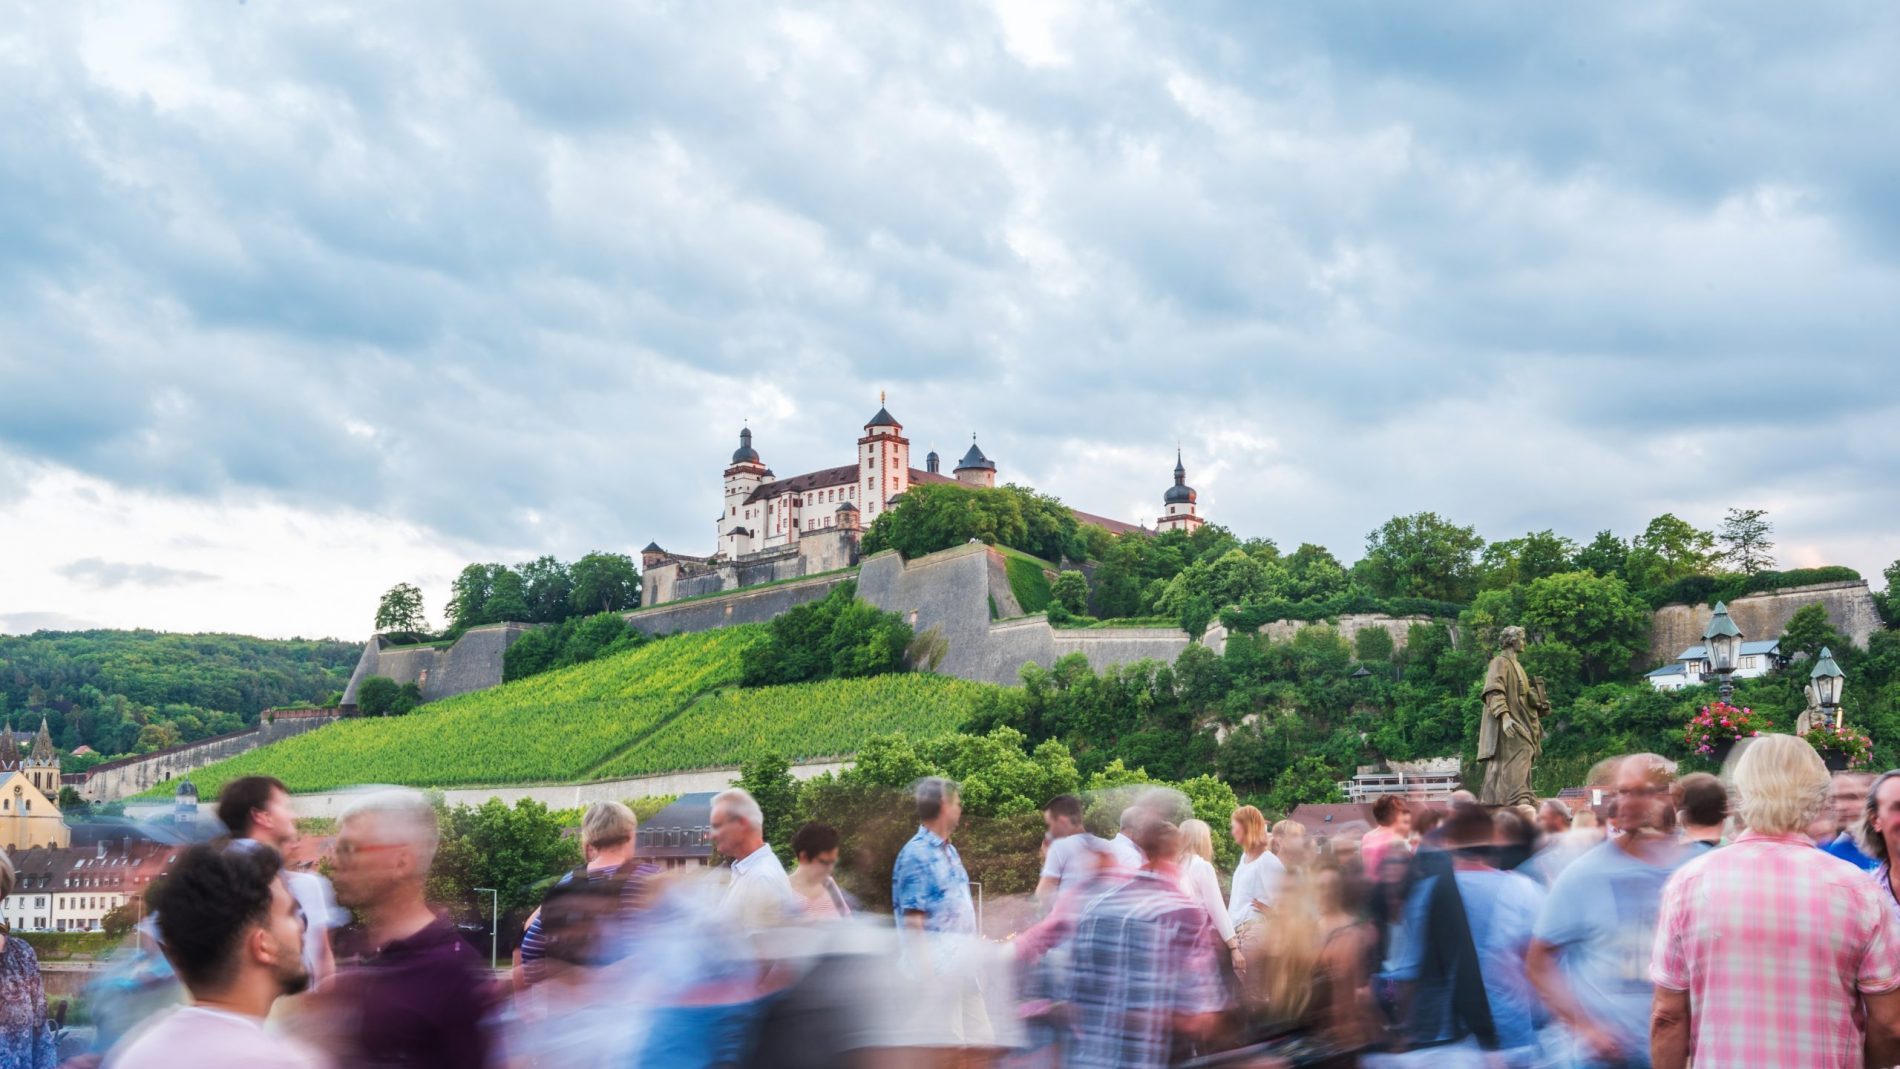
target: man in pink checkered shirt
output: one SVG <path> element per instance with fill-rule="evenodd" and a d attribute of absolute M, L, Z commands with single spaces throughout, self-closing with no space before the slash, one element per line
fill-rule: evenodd
<path fill-rule="evenodd" d="M 1651 969 L 1656 986 L 1651 1032 L 1654 1069 L 1683 1069 L 1692 1054 L 1696 1069 L 1764 1066 L 1839 1069 L 1900 1064 L 1900 922 L 1863 871 L 1814 847 L 1802 831 L 1826 806 L 1831 777 L 1810 745 L 1789 735 L 1773 735 L 1756 739 L 1736 765 L 1733 781 L 1741 796 L 1740 816 L 1749 829 L 1729 846 L 1709 852 L 1680 869 L 1665 888 Z"/>

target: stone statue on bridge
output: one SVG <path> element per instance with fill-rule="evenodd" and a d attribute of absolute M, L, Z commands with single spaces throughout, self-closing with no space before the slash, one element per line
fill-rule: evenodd
<path fill-rule="evenodd" d="M 1522 627 L 1505 627 L 1499 635 L 1499 652 L 1488 665 L 1483 693 L 1484 708 L 1480 726 L 1477 757 L 1484 770 L 1479 802 L 1490 806 L 1538 804 L 1530 785 L 1533 762 L 1541 752 L 1542 718 L 1550 709 L 1544 679 L 1529 677 L 1517 660 L 1527 638 Z"/>

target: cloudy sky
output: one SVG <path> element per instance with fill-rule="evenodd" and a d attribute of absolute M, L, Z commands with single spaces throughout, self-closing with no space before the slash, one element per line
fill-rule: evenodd
<path fill-rule="evenodd" d="M 1769 508 L 1785 565 L 1847 563 L 1872 576 L 1900 554 L 1900 34 L 1894 10 L 1773 5 L 1441 5 L 1136 3 L 852 4 L 143 2 L 25 4 L 0 31 L 0 631 L 87 624 L 363 637 L 379 592 L 402 579 L 422 584 L 434 613 L 462 562 L 661 545 L 710 552 L 721 468 L 745 419 L 780 476 L 845 462 L 882 389 L 915 445 L 958 456 L 974 430 L 1003 473 L 1094 512 L 1152 521 L 1180 443 L 1206 514 L 1239 532 L 1358 556 L 1366 532 L 1391 515 L 1432 508 L 1495 539 L 1546 526 L 1582 539 L 1606 525 L 1627 536 L 1663 510 L 1712 527 L 1730 504 Z"/>

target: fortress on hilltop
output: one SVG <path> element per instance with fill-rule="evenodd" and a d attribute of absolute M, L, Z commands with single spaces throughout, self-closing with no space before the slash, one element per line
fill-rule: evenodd
<path fill-rule="evenodd" d="M 853 463 L 779 479 L 755 447 L 750 426 L 741 429 L 738 446 L 723 473 L 722 509 L 715 523 L 715 551 L 706 557 L 673 553 L 652 542 L 642 551 L 643 607 L 856 566 L 861 532 L 913 486 L 938 483 L 987 488 L 996 486 L 998 469 L 973 438 L 969 448 L 947 476 L 936 451 L 928 452 L 921 469 L 911 466 L 911 443 L 880 397 L 881 407 L 862 428 Z M 1203 523 L 1178 450 L 1173 485 L 1166 489 L 1155 530 L 1193 530 Z M 1071 509 L 1079 522 L 1103 527 L 1115 535 L 1149 528 Z"/>

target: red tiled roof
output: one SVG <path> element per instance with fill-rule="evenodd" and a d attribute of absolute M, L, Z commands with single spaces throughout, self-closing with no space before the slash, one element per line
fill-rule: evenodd
<path fill-rule="evenodd" d="M 753 491 L 746 499 L 747 504 L 769 499 L 789 493 L 801 493 L 843 485 L 856 484 L 859 470 L 855 464 L 826 469 L 764 484 Z"/>
<path fill-rule="evenodd" d="M 1152 533 L 1142 525 L 1128 523 L 1077 510 L 1071 509 L 1071 513 L 1079 523 L 1096 525 L 1105 528 L 1110 534 L 1117 535 L 1135 532 Z"/>

